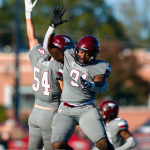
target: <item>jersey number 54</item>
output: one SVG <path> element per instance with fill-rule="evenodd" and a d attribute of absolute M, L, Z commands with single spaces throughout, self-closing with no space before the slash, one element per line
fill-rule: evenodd
<path fill-rule="evenodd" d="M 43 92 L 44 97 L 45 96 L 50 96 L 50 91 L 49 90 L 51 87 L 50 83 L 48 81 L 48 76 L 49 72 L 48 71 L 44 71 L 42 75 L 41 81 L 40 83 L 40 79 L 35 75 L 40 73 L 40 69 L 38 67 L 34 66 L 34 72 L 33 76 L 34 80 L 32 87 L 33 91 L 38 92 L 40 88 L 41 85 L 44 89 Z"/>

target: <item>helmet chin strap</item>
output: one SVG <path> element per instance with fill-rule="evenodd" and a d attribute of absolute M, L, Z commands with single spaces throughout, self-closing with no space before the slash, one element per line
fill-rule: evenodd
<path fill-rule="evenodd" d="M 94 60 L 94 57 L 92 55 L 89 60 L 89 64 L 92 64 Z"/>
<path fill-rule="evenodd" d="M 75 59 L 76 63 L 80 65 L 81 66 L 87 65 L 82 63 L 78 60 L 81 59 L 83 59 L 79 57 L 78 54 L 78 50 L 75 49 L 74 51 Z"/>
<path fill-rule="evenodd" d="M 89 65 L 93 63 L 94 59 L 94 57 L 92 55 L 87 62 L 86 59 L 83 59 L 78 56 L 78 52 L 79 51 L 75 50 L 75 54 L 76 62 L 77 63 L 82 66 L 87 65 Z M 84 61 L 88 63 L 82 63 L 78 60 L 86 60 Z"/>

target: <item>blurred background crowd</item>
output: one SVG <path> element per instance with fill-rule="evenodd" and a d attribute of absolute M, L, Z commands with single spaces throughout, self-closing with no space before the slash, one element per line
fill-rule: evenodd
<path fill-rule="evenodd" d="M 111 64 L 112 70 L 110 77 L 108 80 L 109 87 L 109 91 L 97 95 L 95 102 L 97 108 L 103 100 L 111 99 L 117 101 L 120 107 L 119 116 L 127 120 L 129 125 L 129 129 L 133 134 L 138 143 L 136 150 L 150 150 L 150 9 L 150 0 L 140 1 L 142 0 L 72 0 L 74 1 L 68 0 L 39 0 L 33 12 L 32 16 L 37 37 L 40 43 L 43 43 L 44 36 L 48 28 L 53 8 L 54 8 L 58 5 L 63 5 L 67 10 L 64 16 L 69 21 L 56 30 L 56 34 L 64 34 L 69 36 L 73 39 L 75 43 L 82 37 L 86 35 L 92 35 L 98 38 L 101 46 L 101 50 L 98 56 L 98 59 L 103 59 Z M 32 70 L 30 61 L 28 57 L 29 46 L 26 31 L 24 1 L 16 0 L 0 0 L 0 145 L 0 149 L 27 149 L 28 137 L 28 129 L 27 125 L 28 121 L 28 117 L 34 104 L 34 96 L 32 92 Z M 78 126 L 69 144 L 78 145 L 75 150 L 87 150 L 91 148 L 92 144 L 82 132 Z"/>

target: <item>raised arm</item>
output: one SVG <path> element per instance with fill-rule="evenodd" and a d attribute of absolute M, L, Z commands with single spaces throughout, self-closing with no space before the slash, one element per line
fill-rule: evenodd
<path fill-rule="evenodd" d="M 39 44 L 39 43 L 35 35 L 34 27 L 32 21 L 32 11 L 37 2 L 37 0 L 35 0 L 33 4 L 32 5 L 32 0 L 25 0 L 25 8 L 26 22 L 27 34 L 29 41 L 29 47 L 30 49 L 36 45 Z"/>
<path fill-rule="evenodd" d="M 48 49 L 47 45 L 48 47 L 48 39 L 50 35 L 49 30 L 50 29 L 48 29 L 45 35 L 43 43 L 43 47 L 46 52 L 49 53 Z"/>
<path fill-rule="evenodd" d="M 63 6 L 59 6 L 53 10 L 53 12 L 50 25 L 47 32 L 48 32 L 50 36 L 49 35 L 48 42 L 48 46 L 47 44 L 48 50 L 49 52 L 54 59 L 58 61 L 63 63 L 64 61 L 64 53 L 57 47 L 53 45 L 53 41 L 55 33 L 55 28 L 56 30 L 57 25 L 64 24 L 62 23 L 67 22 L 67 20 L 63 20 L 61 19 L 66 10 L 64 9 L 63 11 Z"/>

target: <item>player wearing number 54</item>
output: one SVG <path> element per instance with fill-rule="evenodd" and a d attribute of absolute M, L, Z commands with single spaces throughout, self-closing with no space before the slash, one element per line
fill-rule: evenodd
<path fill-rule="evenodd" d="M 62 88 L 63 83 L 62 79 L 62 74 L 63 64 L 59 63 L 52 58 L 46 50 L 47 49 L 47 45 L 43 47 L 38 41 L 35 35 L 35 33 L 31 17 L 32 11 L 37 1 L 37 0 L 32 4 L 32 0 L 25 0 L 25 5 L 26 23 L 27 33 L 29 40 L 29 48 L 30 46 L 29 57 L 31 62 L 33 73 L 33 84 L 32 86 L 33 92 L 35 96 L 35 102 L 34 107 L 31 114 L 30 115 L 28 120 L 29 130 L 29 137 L 28 150 L 42 149 L 44 145 L 45 150 L 52 150 L 51 145 L 51 133 L 52 131 L 51 126 L 53 118 L 58 108 L 59 102 L 60 104 L 60 99 Z M 65 42 L 62 37 L 64 37 L 64 36 L 57 36 L 54 41 L 55 41 L 54 45 L 59 45 L 62 50 L 64 46 L 68 47 L 68 43 Z M 58 39 L 59 37 L 59 41 L 62 38 L 62 42 L 57 44 Z M 71 46 L 69 42 L 69 47 L 74 47 L 74 43 L 71 44 Z M 71 38 L 66 36 L 65 37 L 71 40 Z"/>

